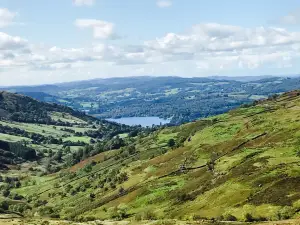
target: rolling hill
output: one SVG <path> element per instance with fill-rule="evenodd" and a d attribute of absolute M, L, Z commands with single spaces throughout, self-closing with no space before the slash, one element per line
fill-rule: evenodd
<path fill-rule="evenodd" d="M 59 153 L 59 158 L 67 157 L 68 154 L 75 153 L 82 148 L 87 146 L 91 143 L 95 144 L 100 141 L 105 142 L 112 141 L 115 136 L 122 135 L 126 135 L 131 131 L 140 129 L 132 127 L 123 126 L 113 123 L 88 116 L 81 112 L 75 111 L 69 107 L 37 101 L 29 97 L 4 91 L 0 93 L 0 157 L 1 169 L 8 169 L 8 166 L 19 164 L 29 160 L 33 167 L 41 171 L 45 171 L 45 159 L 49 160 Z M 56 171 L 66 163 L 62 160 L 55 164 Z M 90 156 L 86 152 L 85 157 Z M 104 146 L 102 149 L 109 148 Z M 36 160 L 38 164 L 33 163 Z M 96 154 L 95 150 L 92 154 Z"/>
<path fill-rule="evenodd" d="M 32 175 L 22 179 L 20 187 L 11 189 L 12 193 L 23 196 L 27 200 L 28 208 L 22 212 L 27 215 L 36 215 L 83 221 L 99 219 L 130 220 L 136 223 L 145 224 L 144 220 L 174 219 L 188 221 L 206 220 L 211 221 L 242 221 L 249 222 L 271 220 L 283 220 L 300 217 L 300 153 L 299 149 L 300 137 L 300 91 L 293 91 L 258 102 L 253 105 L 247 105 L 224 114 L 174 127 L 170 127 L 132 137 L 129 145 L 103 152 L 64 169 L 57 173 L 40 177 Z"/>
<path fill-rule="evenodd" d="M 39 100 L 50 102 L 54 102 L 65 105 L 77 110 L 84 111 L 99 118 L 116 118 L 125 117 L 156 116 L 162 118 L 171 118 L 171 124 L 178 125 L 198 119 L 216 115 L 224 113 L 241 105 L 256 100 L 264 99 L 271 95 L 282 93 L 300 88 L 300 77 L 273 77 L 269 76 L 255 77 L 221 77 L 199 78 L 165 77 L 146 77 L 134 77 L 120 78 L 98 79 L 50 85 L 46 85 L 29 87 L 8 87 L 2 89 L 20 93 L 25 93 Z"/>
<path fill-rule="evenodd" d="M 63 113 L 68 114 L 73 117 L 86 122 L 91 121 L 95 121 L 96 119 L 92 117 L 87 116 L 83 113 L 74 110 L 68 107 L 56 104 L 51 104 L 43 102 L 40 102 L 32 98 L 22 95 L 10 93 L 11 92 L 2 91 L 0 94 L 0 116 L 2 119 L 6 119 L 14 121 L 22 122 L 26 122 L 51 123 L 55 124 L 57 122 L 52 113 Z"/>

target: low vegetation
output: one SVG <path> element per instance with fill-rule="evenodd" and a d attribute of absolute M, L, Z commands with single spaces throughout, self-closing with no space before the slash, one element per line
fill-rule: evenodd
<path fill-rule="evenodd" d="M 52 218 L 49 223 L 65 220 L 80 223 L 88 223 L 88 221 L 117 221 L 121 224 L 227 224 L 223 221 L 230 221 L 234 224 L 259 223 L 266 221 L 291 220 L 291 224 L 296 224 L 300 215 L 300 166 L 299 148 L 300 138 L 299 128 L 300 92 L 294 91 L 233 110 L 228 113 L 189 123 L 179 126 L 148 129 L 126 130 L 130 135 L 122 137 L 113 132 L 103 138 L 90 138 L 95 141 L 81 146 L 63 146 L 64 142 L 58 143 L 46 142 L 42 144 L 26 143 L 28 148 L 37 149 L 37 159 L 31 162 L 25 159 L 17 165 L 5 165 L 10 169 L 2 173 L 0 185 L 2 195 L 0 199 L 2 212 L 12 212 L 31 218 L 37 217 Z M 82 135 L 88 137 L 88 133 L 95 135 L 100 127 L 117 126 L 87 121 L 85 126 L 86 132 Z M 75 125 L 71 127 L 64 127 L 58 131 L 75 135 L 65 129 L 75 129 Z M 48 131 L 59 129 L 51 124 Z M 20 127 L 22 122 L 15 122 Z M 59 134 L 52 136 L 59 139 Z"/>

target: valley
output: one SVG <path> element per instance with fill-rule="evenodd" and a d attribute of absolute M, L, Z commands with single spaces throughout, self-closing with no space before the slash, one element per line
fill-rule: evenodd
<path fill-rule="evenodd" d="M 141 224 L 175 224 L 167 220 L 175 220 L 180 224 L 223 224 L 215 221 L 230 221 L 234 224 L 252 223 L 258 224 L 264 221 L 286 220 L 299 218 L 300 209 L 298 188 L 300 184 L 299 124 L 300 92 L 292 91 L 287 93 L 240 107 L 226 113 L 177 126 L 145 128 L 139 126 L 131 127 L 100 120 L 58 105 L 38 102 L 30 98 L 5 92 L 1 93 L 1 152 L 2 169 L 0 186 L 2 193 L 0 208 L 3 212 L 20 214 L 28 218 L 53 218 L 48 221 L 75 221 L 87 224 L 91 221 L 125 221 L 119 223 Z M 28 116 L 17 113 L 23 109 Z M 28 106 L 36 107 L 40 110 L 31 110 Z M 43 108 L 48 108 L 46 115 Z M 292 220 L 291 224 L 298 224 Z"/>
<path fill-rule="evenodd" d="M 73 109 L 83 111 L 90 115 L 103 119 L 111 118 L 116 119 L 127 117 L 159 117 L 162 119 L 172 118 L 169 124 L 176 125 L 224 113 L 241 105 L 245 104 L 258 100 L 267 98 L 272 95 L 294 90 L 300 88 L 300 78 L 296 77 L 291 78 L 285 77 L 269 77 L 262 79 L 243 79 L 234 80 L 234 78 L 192 78 L 170 77 L 146 77 L 113 78 L 74 82 L 50 85 L 27 87 L 14 87 L 4 88 L 4 90 L 15 92 L 27 95 L 44 102 L 52 102 L 72 107 Z"/>
<path fill-rule="evenodd" d="M 191 0 L 187 1 L 171 0 L 0 0 L 0 225 L 300 225 L 300 9 L 300 0 L 253 0 L 249 1 Z"/>

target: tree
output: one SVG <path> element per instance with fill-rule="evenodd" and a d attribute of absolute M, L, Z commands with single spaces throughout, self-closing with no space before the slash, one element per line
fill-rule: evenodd
<path fill-rule="evenodd" d="M 237 221 L 237 218 L 234 216 L 230 214 L 226 214 L 224 217 L 224 220 L 227 221 Z"/>
<path fill-rule="evenodd" d="M 61 161 L 62 159 L 63 153 L 61 149 L 59 149 L 55 154 L 53 157 L 53 159 L 57 161 Z"/>
<path fill-rule="evenodd" d="M 125 204 L 121 204 L 117 207 L 113 207 L 109 209 L 110 217 L 113 219 L 122 220 L 128 217 L 128 212 L 127 214 L 128 208 Z"/>
<path fill-rule="evenodd" d="M 11 192 L 7 189 L 5 189 L 2 193 L 4 197 L 8 197 L 10 193 Z"/>
<path fill-rule="evenodd" d="M 172 148 L 172 147 L 176 146 L 174 145 L 176 144 L 174 139 L 169 139 L 168 144 L 168 146 Z"/>
<path fill-rule="evenodd" d="M 45 158 L 44 165 L 47 172 L 51 172 L 51 158 L 47 158 L 46 160 Z"/>
<path fill-rule="evenodd" d="M 19 181 L 18 181 L 15 183 L 15 187 L 18 188 L 22 187 L 21 186 L 21 182 Z"/>
<path fill-rule="evenodd" d="M 90 199 L 92 200 L 96 198 L 94 197 L 96 197 L 94 193 L 90 193 Z"/>
<path fill-rule="evenodd" d="M 0 202 L 0 209 L 7 210 L 9 209 L 9 205 L 7 201 L 2 201 L 4 202 Z"/>
<path fill-rule="evenodd" d="M 64 152 L 65 150 L 66 155 L 67 154 L 71 153 L 71 149 L 70 146 L 66 146 Z"/>
<path fill-rule="evenodd" d="M 83 169 L 83 171 L 87 173 L 91 172 L 93 168 L 92 169 L 92 164 L 87 164 Z"/>
<path fill-rule="evenodd" d="M 246 213 L 245 217 L 245 221 L 248 222 L 253 222 L 255 220 L 251 214 L 250 213 Z"/>
<path fill-rule="evenodd" d="M 131 137 L 136 137 L 138 134 L 138 130 L 134 130 L 130 132 L 129 132 L 128 136 Z"/>

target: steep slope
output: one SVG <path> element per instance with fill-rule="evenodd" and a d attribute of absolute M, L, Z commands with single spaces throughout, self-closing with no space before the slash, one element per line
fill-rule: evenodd
<path fill-rule="evenodd" d="M 65 159 L 71 153 L 75 153 L 83 147 L 88 148 L 90 143 L 95 143 L 101 140 L 104 144 L 117 135 L 125 135 L 133 130 L 138 130 L 138 128 L 123 126 L 106 121 L 102 121 L 67 107 L 38 101 L 26 96 L 5 92 L 0 92 L 0 169 L 6 169 L 8 165 L 14 165 L 19 164 L 27 160 L 36 161 L 43 165 L 35 165 L 34 167 L 42 171 L 45 169 L 43 163 L 47 164 L 44 159 L 51 160 L 57 153 L 60 162 L 55 163 L 57 169 L 65 164 Z M 80 154 L 86 157 L 97 153 L 95 150 L 93 153 L 87 152 Z M 76 160 L 70 164 L 76 163 Z"/>
<path fill-rule="evenodd" d="M 75 111 L 68 107 L 63 106 L 56 104 L 51 104 L 38 101 L 26 96 L 21 95 L 3 91 L 0 94 L 0 118 L 4 119 L 8 119 L 19 122 L 44 123 L 50 124 L 51 123 L 55 123 L 55 119 L 51 118 L 51 113 L 53 112 L 66 113 L 72 116 L 82 120 L 86 122 L 91 121 L 95 121 L 96 119 L 92 117 L 89 117 L 82 113 L 77 111 Z"/>
<path fill-rule="evenodd" d="M 60 101 L 64 101 L 64 100 L 52 95 L 42 92 L 19 92 L 16 94 L 20 94 L 23 95 L 28 96 L 35 99 L 39 101 L 54 103 L 60 103 Z"/>
<path fill-rule="evenodd" d="M 146 219 L 169 218 L 197 220 L 203 218 L 210 219 L 252 221 L 257 220 L 279 220 L 299 217 L 300 207 L 300 153 L 299 149 L 300 137 L 300 92 L 294 91 L 269 100 L 263 101 L 256 105 L 237 109 L 225 114 L 176 127 L 162 129 L 150 134 L 136 137 L 134 144 L 123 148 L 102 153 L 86 160 L 75 166 L 56 175 L 43 178 L 44 182 L 40 182 L 36 185 L 26 185 L 13 191 L 25 195 L 33 207 L 33 212 L 48 216 L 82 220 L 103 219 L 116 219 L 121 220 L 130 217 L 137 220 Z M 25 182 L 38 179 L 33 177 Z"/>
<path fill-rule="evenodd" d="M 23 162 L 27 160 L 35 160 L 37 159 L 36 152 L 34 149 L 28 147 L 21 144 L 22 143 L 17 143 L 2 141 L 0 139 L 0 170 L 3 169 L 7 169 L 6 164 L 18 164 Z"/>

